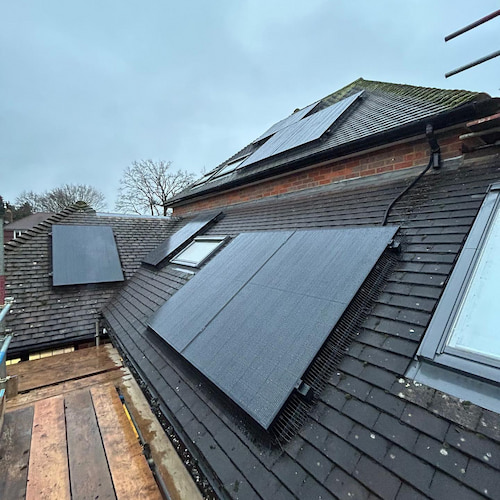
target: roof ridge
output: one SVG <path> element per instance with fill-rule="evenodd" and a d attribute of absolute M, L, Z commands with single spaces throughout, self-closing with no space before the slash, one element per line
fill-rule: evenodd
<path fill-rule="evenodd" d="M 404 96 L 416 98 L 426 101 L 442 103 L 448 107 L 453 107 L 468 102 L 477 97 L 486 98 L 491 98 L 488 93 L 472 91 L 461 89 L 443 89 L 435 87 L 378 81 L 374 80 L 367 80 L 362 78 L 358 78 L 349 84 L 334 92 L 324 97 L 320 101 L 326 104 L 330 105 L 361 89 L 371 91 L 376 91 L 388 93 L 400 96 Z M 447 104 L 442 102 L 447 100 Z"/>
<path fill-rule="evenodd" d="M 78 201 L 56 213 L 36 225 L 32 228 L 27 230 L 14 240 L 11 240 L 5 243 L 4 247 L 6 251 L 13 251 L 23 245 L 34 237 L 53 225 L 54 224 L 77 212 L 95 213 L 95 210 L 83 201 Z"/>

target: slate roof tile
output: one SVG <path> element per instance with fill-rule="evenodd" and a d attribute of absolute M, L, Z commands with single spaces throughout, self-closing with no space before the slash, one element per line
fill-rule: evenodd
<path fill-rule="evenodd" d="M 419 433 L 399 420 L 394 418 L 387 414 L 381 413 L 372 429 L 389 440 L 407 450 L 411 450 L 416 442 L 419 435 Z"/>
<path fill-rule="evenodd" d="M 298 498 L 307 498 L 313 500 L 334 499 L 334 496 L 329 492 L 316 480 L 312 476 L 308 476 L 297 492 Z"/>
<path fill-rule="evenodd" d="M 384 389 L 387 387 L 391 386 L 394 380 L 394 374 L 376 366 L 369 364 L 365 364 L 363 370 L 360 375 L 360 378 L 366 381 L 371 383 L 375 387 Z"/>
<path fill-rule="evenodd" d="M 297 462 L 295 459 L 285 454 L 283 454 L 274 465 L 272 471 L 291 491 L 297 491 L 301 486 L 305 480 L 308 474 Z"/>
<path fill-rule="evenodd" d="M 467 483 L 485 495 L 489 498 L 497 498 L 500 491 L 500 475 L 483 463 L 471 459 L 468 464 L 465 479 Z"/>
<path fill-rule="evenodd" d="M 484 497 L 484 496 L 463 485 L 463 484 L 452 479 L 448 475 L 436 470 L 428 493 L 430 497 L 436 500 L 446 498 L 454 498 L 462 500 L 477 500 Z"/>
<path fill-rule="evenodd" d="M 381 410 L 385 412 L 398 418 L 400 417 L 404 409 L 405 405 L 405 401 L 401 400 L 401 399 L 394 396 L 387 392 L 376 387 L 373 387 L 366 401 L 377 407 Z"/>
<path fill-rule="evenodd" d="M 299 453 L 296 458 L 297 462 L 315 478 L 321 483 L 324 482 L 332 467 L 331 463 L 324 455 L 311 445 L 306 445 Z"/>
<path fill-rule="evenodd" d="M 428 496 L 421 493 L 408 484 L 402 484 L 400 489 L 397 495 L 396 500 L 420 500 L 429 498 Z"/>
<path fill-rule="evenodd" d="M 337 388 L 359 399 L 363 400 L 367 397 L 369 393 L 371 388 L 369 384 L 355 377 L 348 375 L 343 375 L 337 386 Z"/>
<path fill-rule="evenodd" d="M 476 428 L 476 432 L 487 436 L 495 441 L 500 443 L 500 420 L 497 414 L 491 411 L 483 410 L 480 420 Z"/>
<path fill-rule="evenodd" d="M 439 441 L 443 442 L 447 432 L 450 426 L 449 422 L 436 416 L 428 411 L 421 408 L 409 402 L 404 408 L 404 410 L 401 416 L 401 420 L 422 433 L 430 435 Z"/>
<path fill-rule="evenodd" d="M 344 416 L 338 411 L 322 404 L 318 402 L 318 417 L 320 420 L 322 425 L 338 436 L 344 438 L 349 434 L 354 424 L 352 420 Z"/>
<path fill-rule="evenodd" d="M 350 434 L 348 437 L 349 443 L 368 456 L 378 462 L 381 462 L 387 451 L 390 445 L 389 441 L 377 433 L 360 425 L 355 424 L 352 429 Z"/>
<path fill-rule="evenodd" d="M 390 470 L 416 488 L 425 493 L 429 489 L 435 470 L 433 467 L 419 459 L 414 455 L 393 444 L 388 451 L 383 462 L 384 466 Z"/>
<path fill-rule="evenodd" d="M 348 416 L 357 422 L 371 429 L 374 425 L 378 418 L 380 414 L 376 409 L 356 399 L 352 398 L 348 399 L 342 409 L 342 413 Z"/>
<path fill-rule="evenodd" d="M 329 490 L 336 493 L 334 494 L 341 500 L 365 500 L 369 498 L 370 492 L 362 485 L 358 481 L 354 481 L 352 477 L 345 472 L 340 467 L 335 467 L 329 475 L 325 483 L 325 487 Z"/>
<path fill-rule="evenodd" d="M 392 473 L 371 459 L 365 456 L 362 456 L 358 463 L 354 472 L 355 478 L 376 494 L 385 499 L 394 499 L 396 496 L 401 486 L 401 481 Z"/>
<path fill-rule="evenodd" d="M 447 443 L 438 441 L 421 433 L 416 443 L 414 450 L 414 454 L 439 469 L 455 477 L 460 480 L 462 480 L 468 466 L 469 459 L 464 455 L 451 448 Z"/>
<path fill-rule="evenodd" d="M 500 469 L 500 445 L 484 438 L 479 435 L 456 426 L 451 425 L 446 436 L 446 442 L 463 453 L 475 458 L 488 465 L 497 469 Z"/>
<path fill-rule="evenodd" d="M 359 449 L 358 449 L 340 437 L 330 433 L 325 443 L 324 450 L 325 453 L 334 465 L 341 468 L 346 472 L 352 475 L 362 455 Z"/>

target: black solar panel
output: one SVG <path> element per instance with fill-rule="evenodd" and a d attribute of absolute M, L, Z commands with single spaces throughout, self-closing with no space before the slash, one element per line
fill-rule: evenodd
<path fill-rule="evenodd" d="M 254 143 L 258 142 L 291 125 L 297 122 L 303 118 L 317 106 L 319 102 L 314 103 L 305 107 L 273 125 L 263 134 L 254 141 Z"/>
<path fill-rule="evenodd" d="M 394 226 L 377 228 L 251 233 L 241 234 L 158 310 L 148 325 L 264 427 L 268 428 L 286 400 L 397 230 Z"/>
<path fill-rule="evenodd" d="M 58 225 L 52 225 L 52 254 L 53 286 L 123 281 L 124 279 L 119 256 L 114 237 L 112 228 L 108 226 Z"/>
<path fill-rule="evenodd" d="M 308 143 L 321 137 L 333 124 L 353 103 L 363 93 L 360 92 L 337 103 L 292 124 L 278 131 L 265 143 L 239 166 L 243 167 L 294 148 Z"/>
<path fill-rule="evenodd" d="M 212 212 L 210 213 L 201 215 L 196 217 L 174 234 L 165 240 L 156 248 L 147 255 L 142 262 L 155 266 L 159 264 L 163 261 L 182 249 L 190 240 L 202 232 L 208 225 L 216 220 L 223 212 Z"/>

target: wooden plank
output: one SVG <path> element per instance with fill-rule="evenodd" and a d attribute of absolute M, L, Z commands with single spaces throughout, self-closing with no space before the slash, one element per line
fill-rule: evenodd
<path fill-rule="evenodd" d="M 140 445 L 135 436 L 130 422 L 126 416 L 118 395 L 114 386 L 110 384 L 91 387 L 91 392 L 98 423 L 105 449 L 117 497 L 120 500 L 129 500 L 142 499 L 161 500 L 161 496 L 150 469 L 144 456 Z"/>
<path fill-rule="evenodd" d="M 68 394 L 65 398 L 66 429 L 70 475 L 71 491 L 72 497 L 79 500 L 93 500 L 97 498 L 101 500 L 110 500 L 116 498 L 94 410 L 89 389 Z"/>
<path fill-rule="evenodd" d="M 34 413 L 31 450 L 29 464 L 26 500 L 53 499 L 70 499 L 69 477 L 66 442 L 64 406 L 64 400 L 62 396 L 57 396 L 40 401 L 35 404 Z"/>
<path fill-rule="evenodd" d="M 123 379 L 119 380 L 119 386 L 126 401 L 128 409 L 133 416 L 136 424 L 140 430 L 144 440 L 150 445 L 151 455 L 155 463 L 157 473 L 162 477 L 171 500 L 202 500 L 203 496 L 194 481 L 167 435 L 156 417 L 153 413 L 144 395 L 133 377 L 129 379 Z"/>
<path fill-rule="evenodd" d="M 129 378 L 131 376 L 126 368 L 119 369 L 105 372 L 75 380 L 70 380 L 54 385 L 33 390 L 19 395 L 11 399 L 7 400 L 7 409 L 21 408 L 32 404 L 37 401 L 58 395 L 63 395 L 73 391 L 91 387 L 95 385 L 112 382 L 123 377 Z"/>
<path fill-rule="evenodd" d="M 0 439 L 0 498 L 4 500 L 23 499 L 26 494 L 27 475 L 32 431 L 33 417 L 33 407 L 4 413 L 5 417 L 3 429 Z"/>
<path fill-rule="evenodd" d="M 110 356 L 110 352 L 107 346 L 99 346 L 39 359 L 30 361 L 22 362 L 7 367 L 7 375 L 17 375 L 19 378 L 19 392 L 24 392 L 38 388 L 48 386 L 68 380 L 76 379 L 110 370 L 116 369 L 122 366 L 120 362 Z"/>

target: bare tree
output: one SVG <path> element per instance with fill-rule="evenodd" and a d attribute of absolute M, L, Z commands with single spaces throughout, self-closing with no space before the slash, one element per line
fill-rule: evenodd
<path fill-rule="evenodd" d="M 102 192 L 91 186 L 84 184 L 80 185 L 67 184 L 42 193 L 36 193 L 32 191 L 24 191 L 17 197 L 15 205 L 19 207 L 26 204 L 30 206 L 33 212 L 57 212 L 79 201 L 83 201 L 93 208 L 98 211 L 106 208 L 105 198 Z"/>
<path fill-rule="evenodd" d="M 166 216 L 168 212 L 167 203 L 170 198 L 193 182 L 194 176 L 186 171 L 170 172 L 172 162 L 145 160 L 131 162 L 131 166 L 127 167 L 120 182 L 119 194 L 116 204 L 116 208 L 119 212 L 158 215 Z"/>

